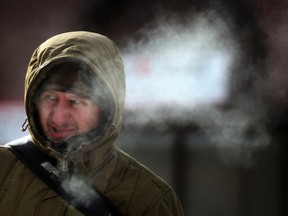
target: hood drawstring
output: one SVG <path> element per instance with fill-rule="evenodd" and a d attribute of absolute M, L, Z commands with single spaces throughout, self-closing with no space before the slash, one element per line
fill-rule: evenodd
<path fill-rule="evenodd" d="M 21 130 L 23 132 L 25 132 L 26 131 L 29 125 L 27 117 L 22 125 Z"/>

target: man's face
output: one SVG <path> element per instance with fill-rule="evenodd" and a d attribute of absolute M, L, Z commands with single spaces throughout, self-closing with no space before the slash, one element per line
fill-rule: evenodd
<path fill-rule="evenodd" d="M 82 134 L 87 132 L 95 128 L 99 125 L 100 119 L 101 110 L 99 106 L 95 104 L 90 100 L 71 93 L 58 91 L 51 91 L 47 90 L 41 93 L 39 102 L 38 104 L 40 121 L 42 128 L 47 138 L 51 141 L 55 143 L 61 142 L 66 140 L 76 135 Z"/>

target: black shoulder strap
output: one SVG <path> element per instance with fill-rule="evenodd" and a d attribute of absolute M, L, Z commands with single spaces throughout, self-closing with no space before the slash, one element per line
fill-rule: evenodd
<path fill-rule="evenodd" d="M 91 201 L 91 205 L 88 206 L 84 204 L 79 203 L 75 203 L 75 199 L 65 192 L 61 186 L 61 182 L 57 175 L 57 171 L 54 167 L 56 164 L 56 159 L 52 158 L 43 152 L 34 145 L 31 140 L 27 142 L 18 142 L 11 144 L 6 145 L 22 163 L 26 166 L 46 184 L 52 189 L 59 195 L 81 212 L 85 215 L 90 216 L 90 215 L 109 216 L 121 216 L 121 214 L 105 196 L 101 193 L 94 187 L 95 192 L 97 193 L 97 197 Z"/>

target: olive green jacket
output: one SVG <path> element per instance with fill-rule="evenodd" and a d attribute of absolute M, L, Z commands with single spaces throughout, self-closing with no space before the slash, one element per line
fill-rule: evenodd
<path fill-rule="evenodd" d="M 33 143 L 44 152 L 57 160 L 60 172 L 62 165 L 66 165 L 86 179 L 105 195 L 118 209 L 124 216 L 141 216 L 148 215 L 174 216 L 183 215 L 182 207 L 176 195 L 169 185 L 151 171 L 115 146 L 115 141 L 121 129 L 121 121 L 125 95 L 125 78 L 123 62 L 119 50 L 111 40 L 104 36 L 95 33 L 85 32 L 69 32 L 52 37 L 39 46 L 35 51 L 28 66 L 25 84 L 25 94 L 24 98 L 30 136 L 22 139 L 32 139 Z M 94 137 L 81 143 L 77 149 L 67 155 L 63 155 L 54 149 L 49 141 L 45 139 L 39 127 L 37 112 L 34 99 L 40 82 L 55 64 L 71 59 L 86 63 L 109 93 L 107 97 L 112 111 L 101 131 Z M 5 147 L 0 147 L 0 215 L 55 216 L 65 215 L 70 216 L 82 215 L 79 211 L 60 197 L 29 170 Z M 79 197 L 83 196 L 79 191 Z"/>

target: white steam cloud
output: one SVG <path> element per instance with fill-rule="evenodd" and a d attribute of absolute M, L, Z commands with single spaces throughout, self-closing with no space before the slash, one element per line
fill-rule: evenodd
<path fill-rule="evenodd" d="M 91 204 L 91 202 L 95 201 L 99 196 L 89 183 L 82 177 L 74 174 L 70 177 L 66 178 L 65 177 L 61 183 L 62 187 L 66 193 L 70 195 L 73 198 L 72 203 L 79 204 L 83 205 L 87 207 Z"/>
<path fill-rule="evenodd" d="M 145 32 L 146 41 L 141 41 L 137 43 L 131 43 L 129 47 L 125 52 L 125 62 L 127 77 L 127 93 L 126 108 L 132 108 L 146 106 L 153 107 L 171 105 L 191 108 L 203 104 L 222 101 L 227 97 L 229 74 L 237 53 L 236 44 L 226 23 L 213 12 L 200 16 L 188 23 L 175 20 L 160 20 L 154 29 L 146 29 Z"/>
<path fill-rule="evenodd" d="M 132 128 L 136 125 L 140 127 L 151 126 L 161 131 L 174 124 L 183 126 L 196 123 L 204 132 L 218 150 L 224 162 L 248 165 L 253 164 L 253 154 L 261 148 L 267 146 L 270 140 L 264 124 L 265 116 L 257 91 L 261 91 L 262 83 L 253 87 L 256 95 L 238 95 L 234 99 L 234 107 L 227 110 L 220 109 L 216 106 L 226 101 L 231 92 L 231 80 L 238 76 L 232 76 L 232 71 L 239 66 L 239 62 L 243 60 L 242 51 L 237 39 L 233 35 L 231 23 L 223 19 L 215 11 L 211 11 L 195 16 L 184 20 L 175 19 L 160 19 L 154 27 L 144 31 L 144 40 L 137 42 L 131 42 L 124 55 L 127 75 L 127 99 L 126 108 L 128 112 L 124 123 Z M 253 67 L 244 65 L 253 72 Z M 247 70 L 242 68 L 247 74 Z M 260 79 L 256 81 L 262 82 Z"/>

